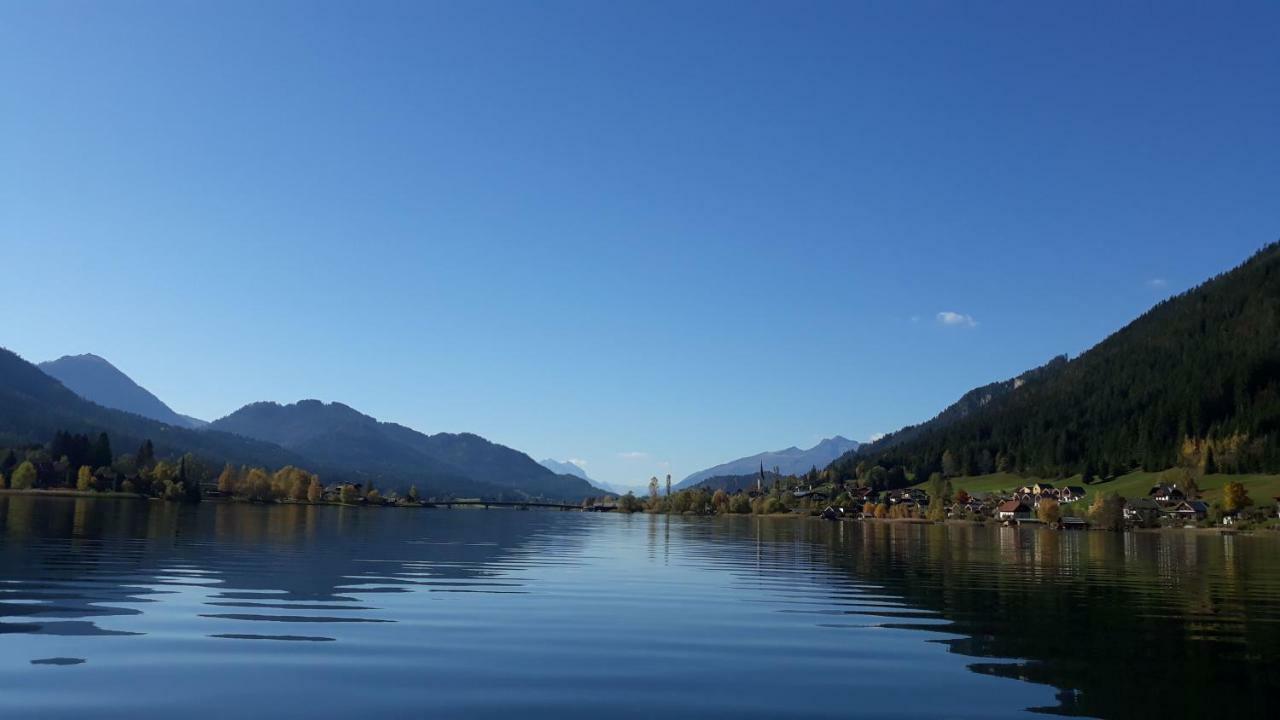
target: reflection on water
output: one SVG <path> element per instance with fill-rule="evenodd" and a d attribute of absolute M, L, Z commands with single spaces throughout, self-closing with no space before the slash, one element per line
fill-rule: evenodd
<path fill-rule="evenodd" d="M 703 519 L 546 512 L 413 510 L 158 503 L 0 496 L 0 712 L 6 717 L 226 717 L 418 716 L 651 717 L 997 717 L 1039 712 L 1110 717 L 1261 715 L 1280 687 L 1280 543 L 1276 538 L 1164 534 L 1053 533 L 1031 530 L 735 518 Z"/>

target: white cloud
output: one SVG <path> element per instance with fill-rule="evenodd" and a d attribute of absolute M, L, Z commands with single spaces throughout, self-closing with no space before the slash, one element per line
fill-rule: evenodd
<path fill-rule="evenodd" d="M 880 432 L 882 433 L 875 433 L 871 435 L 867 442 L 869 443 L 873 443 L 885 437 L 887 433 Z"/>
<path fill-rule="evenodd" d="M 633 461 L 646 459 L 650 456 L 647 452 L 637 451 L 628 451 L 624 452 L 620 452 L 618 455 L 621 459 L 626 460 Z"/>
<path fill-rule="evenodd" d="M 1166 279 L 1157 277 L 1147 280 L 1145 284 L 1149 288 L 1157 290 L 1162 289 L 1167 287 L 1168 283 Z"/>
<path fill-rule="evenodd" d="M 950 326 L 969 327 L 976 327 L 978 323 L 971 315 L 949 311 L 938 312 L 936 317 L 938 322 L 944 325 Z"/>

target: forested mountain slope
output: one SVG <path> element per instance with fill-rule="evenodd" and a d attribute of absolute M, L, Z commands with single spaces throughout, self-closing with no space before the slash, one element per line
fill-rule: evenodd
<path fill-rule="evenodd" d="M 1238 267 L 1189 291 L 1162 302 L 1079 357 L 1055 363 L 1001 386 L 1004 390 L 975 405 L 902 432 L 839 459 L 831 468 L 839 475 L 852 475 L 859 462 L 904 468 L 922 477 L 936 470 L 972 475 L 1001 469 L 1045 478 L 1079 473 L 1111 475 L 1135 468 L 1158 470 L 1177 465 L 1209 465 L 1222 472 L 1280 472 L 1280 244 L 1270 244 Z"/>
<path fill-rule="evenodd" d="M 576 500 L 602 493 L 584 480 L 552 472 L 520 452 L 469 433 L 427 435 L 394 423 L 382 422 L 343 404 L 306 400 L 286 405 L 269 402 L 252 403 L 211 424 L 209 428 L 276 443 L 297 453 L 340 467 L 363 470 L 384 477 L 384 481 L 403 489 L 416 482 L 420 491 L 430 490 L 430 494 L 476 494 L 490 497 L 505 493 L 509 495 Z"/>

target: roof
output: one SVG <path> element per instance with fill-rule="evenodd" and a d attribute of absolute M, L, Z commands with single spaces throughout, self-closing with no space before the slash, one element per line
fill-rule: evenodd
<path fill-rule="evenodd" d="M 1078 494 L 1081 495 L 1086 494 L 1085 488 L 1081 486 L 1069 486 L 1064 489 L 1074 494 Z"/>
<path fill-rule="evenodd" d="M 1137 510 L 1155 510 L 1159 509 L 1159 505 L 1154 501 L 1148 497 L 1140 497 L 1126 502 L 1126 507 Z"/>
<path fill-rule="evenodd" d="M 1198 513 L 1208 513 L 1208 506 L 1205 502 L 1198 500 L 1182 501 L 1174 510 L 1177 511 L 1188 509 Z"/>
<path fill-rule="evenodd" d="M 1009 500 L 1000 504 L 997 509 L 1000 512 L 1017 512 L 1020 510 L 1030 510 L 1025 504 L 1018 500 Z"/>

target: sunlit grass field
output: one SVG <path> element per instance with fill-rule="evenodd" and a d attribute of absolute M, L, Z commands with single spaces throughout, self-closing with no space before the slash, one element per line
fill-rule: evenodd
<path fill-rule="evenodd" d="M 1204 499 L 1210 503 L 1220 499 L 1223 486 L 1232 481 L 1243 482 L 1256 505 L 1274 503 L 1273 498 L 1280 495 L 1280 475 L 1245 474 L 1241 475 L 1214 474 L 1196 478 Z M 1145 497 L 1153 485 L 1159 482 L 1185 484 L 1185 470 L 1175 468 L 1159 472 L 1135 472 L 1086 486 L 1087 499 L 1100 492 L 1113 492 L 1128 498 Z M 970 494 L 985 492 L 1002 493 L 1042 481 L 1037 478 L 1022 477 L 1009 473 L 997 473 L 980 476 L 953 478 L 952 485 L 955 490 L 965 489 Z M 1063 480 L 1047 480 L 1058 488 L 1068 485 L 1082 485 L 1080 476 L 1076 475 Z M 927 483 L 922 483 L 917 486 L 924 488 Z"/>

